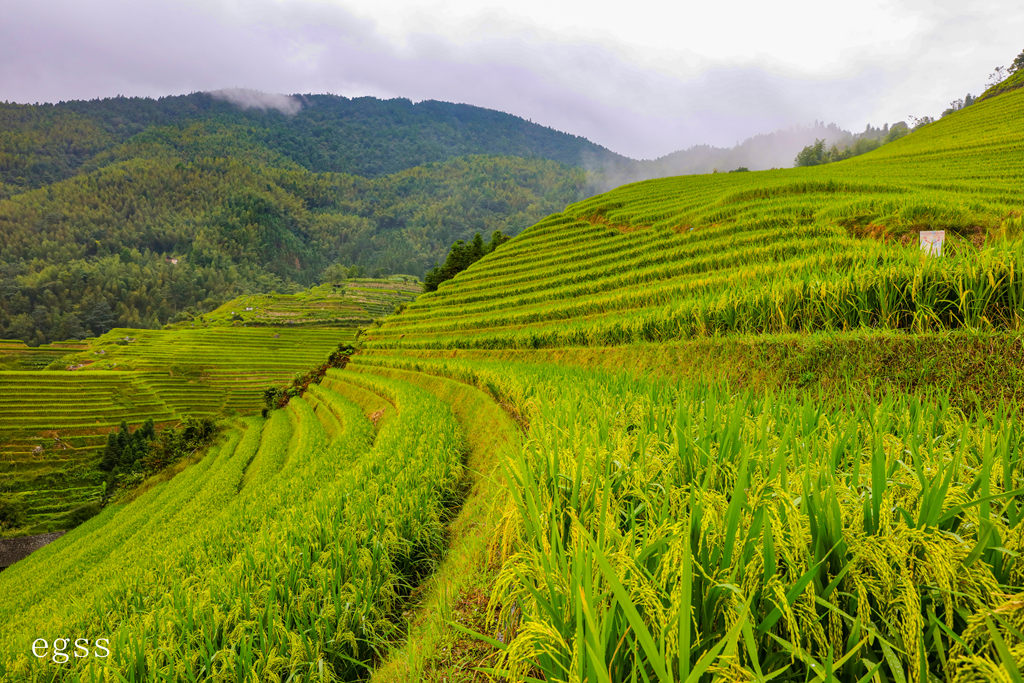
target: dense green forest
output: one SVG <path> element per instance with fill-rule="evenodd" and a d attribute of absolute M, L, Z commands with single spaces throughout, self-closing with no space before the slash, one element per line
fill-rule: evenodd
<path fill-rule="evenodd" d="M 573 167 L 592 160 L 626 160 L 620 156 L 583 138 L 544 127 L 506 113 L 463 104 L 429 101 L 414 104 L 407 99 L 348 98 L 330 95 L 296 95 L 290 99 L 299 110 L 291 115 L 272 108 L 240 107 L 212 93 L 195 93 L 156 99 L 123 97 L 36 105 L 0 103 L 0 186 L 8 195 L 19 190 L 40 187 L 115 160 L 165 154 L 191 159 L 243 155 L 277 163 L 286 161 L 315 172 L 342 172 L 371 177 L 390 174 L 408 168 L 462 156 L 482 154 L 551 159 Z"/>
<path fill-rule="evenodd" d="M 615 155 L 585 140 L 527 122 L 514 116 L 466 105 L 326 96 L 298 96 L 303 107 L 291 116 L 272 109 L 245 109 L 207 94 L 158 99 L 124 98 L 45 105 L 0 104 L 0 336 L 34 343 L 99 334 L 114 326 L 153 327 L 212 307 L 226 298 L 250 291 L 290 291 L 319 281 L 324 270 L 339 263 L 368 275 L 403 272 L 421 275 L 444 258 L 451 243 L 479 232 L 513 234 L 580 197 L 585 181 L 581 159 Z"/>

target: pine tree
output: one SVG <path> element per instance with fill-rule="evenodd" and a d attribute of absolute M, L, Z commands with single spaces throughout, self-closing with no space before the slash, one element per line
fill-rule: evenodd
<path fill-rule="evenodd" d="M 120 463 L 121 455 L 121 446 L 119 437 L 117 433 L 112 431 L 108 433 L 107 442 L 100 463 L 100 469 L 111 473 Z"/>
<path fill-rule="evenodd" d="M 478 232 L 474 235 L 469 252 L 470 264 L 483 257 L 486 252 L 481 234 Z"/>
<path fill-rule="evenodd" d="M 1024 69 L 1024 51 L 1022 51 L 1014 60 L 1006 70 L 1011 74 L 1015 73 L 1019 70 Z"/>

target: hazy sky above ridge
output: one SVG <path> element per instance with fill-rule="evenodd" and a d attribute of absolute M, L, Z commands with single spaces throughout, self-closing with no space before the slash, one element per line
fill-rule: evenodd
<path fill-rule="evenodd" d="M 207 0 L 157 4 L 146 0 L 0 0 L 0 101 L 42 102 L 124 95 L 157 96 L 227 88 L 247 88 L 276 93 L 322 92 L 463 102 L 506 111 L 589 139 L 632 157 L 655 157 L 699 143 L 730 145 L 754 134 L 817 120 L 833 121 L 849 129 L 941 112 L 952 99 L 981 91 L 994 66 L 1008 64 L 1024 47 L 1024 15 L 1017 0 L 965 3 L 960 0 L 865 0 L 856 3 L 803 0 L 768 2 L 560 2 L 548 0 L 449 2 L 438 0 Z"/>

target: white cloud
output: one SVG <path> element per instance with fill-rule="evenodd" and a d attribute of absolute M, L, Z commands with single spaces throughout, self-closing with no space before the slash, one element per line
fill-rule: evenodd
<path fill-rule="evenodd" d="M 283 114 L 294 115 L 302 108 L 302 102 L 297 98 L 281 94 L 267 93 L 256 90 L 243 88 L 227 88 L 208 92 L 214 98 L 230 102 L 242 108 L 266 110 L 271 109 L 276 110 Z"/>

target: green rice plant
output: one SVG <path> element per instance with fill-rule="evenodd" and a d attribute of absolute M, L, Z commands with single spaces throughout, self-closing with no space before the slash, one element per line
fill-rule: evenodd
<path fill-rule="evenodd" d="M 363 677 L 399 632 L 399 614 L 410 592 L 431 570 L 444 548 L 445 527 L 460 490 L 462 440 L 450 410 L 424 391 L 394 381 L 350 373 L 348 380 L 388 398 L 403 419 L 385 423 L 377 434 L 359 408 L 328 388 L 315 389 L 306 400 L 295 397 L 285 411 L 274 411 L 267 422 L 251 418 L 242 430 L 227 432 L 227 442 L 197 464 L 127 506 L 109 511 L 46 550 L 60 561 L 46 566 L 45 551 L 4 572 L 0 610 L 8 626 L 0 643 L 0 678 L 78 680 L 117 678 L 127 680 L 351 680 Z M 36 637 L 54 638 L 65 632 L 102 634 L 110 640 L 110 659 L 77 662 L 75 667 L 54 669 L 31 656 L 28 643 Z"/>
<path fill-rule="evenodd" d="M 1022 584 L 1020 553 L 1021 430 L 1013 413 L 965 417 L 943 398 L 897 395 L 832 405 L 787 391 L 763 395 L 735 394 L 714 386 L 676 385 L 599 372 L 493 362 L 375 356 L 358 362 L 402 366 L 457 376 L 480 385 L 515 387 L 505 398 L 528 416 L 530 439 L 509 466 L 513 498 L 495 544 L 504 559 L 491 599 L 492 631 L 481 635 L 495 646 L 495 659 L 485 667 L 494 677 L 511 680 L 697 680 L 713 676 L 736 680 L 922 680 L 956 678 L 977 667 L 1005 667 L 1003 651 L 983 619 L 999 608 L 1001 597 Z M 1009 631 L 995 629 L 1004 643 L 1016 643 Z"/>

